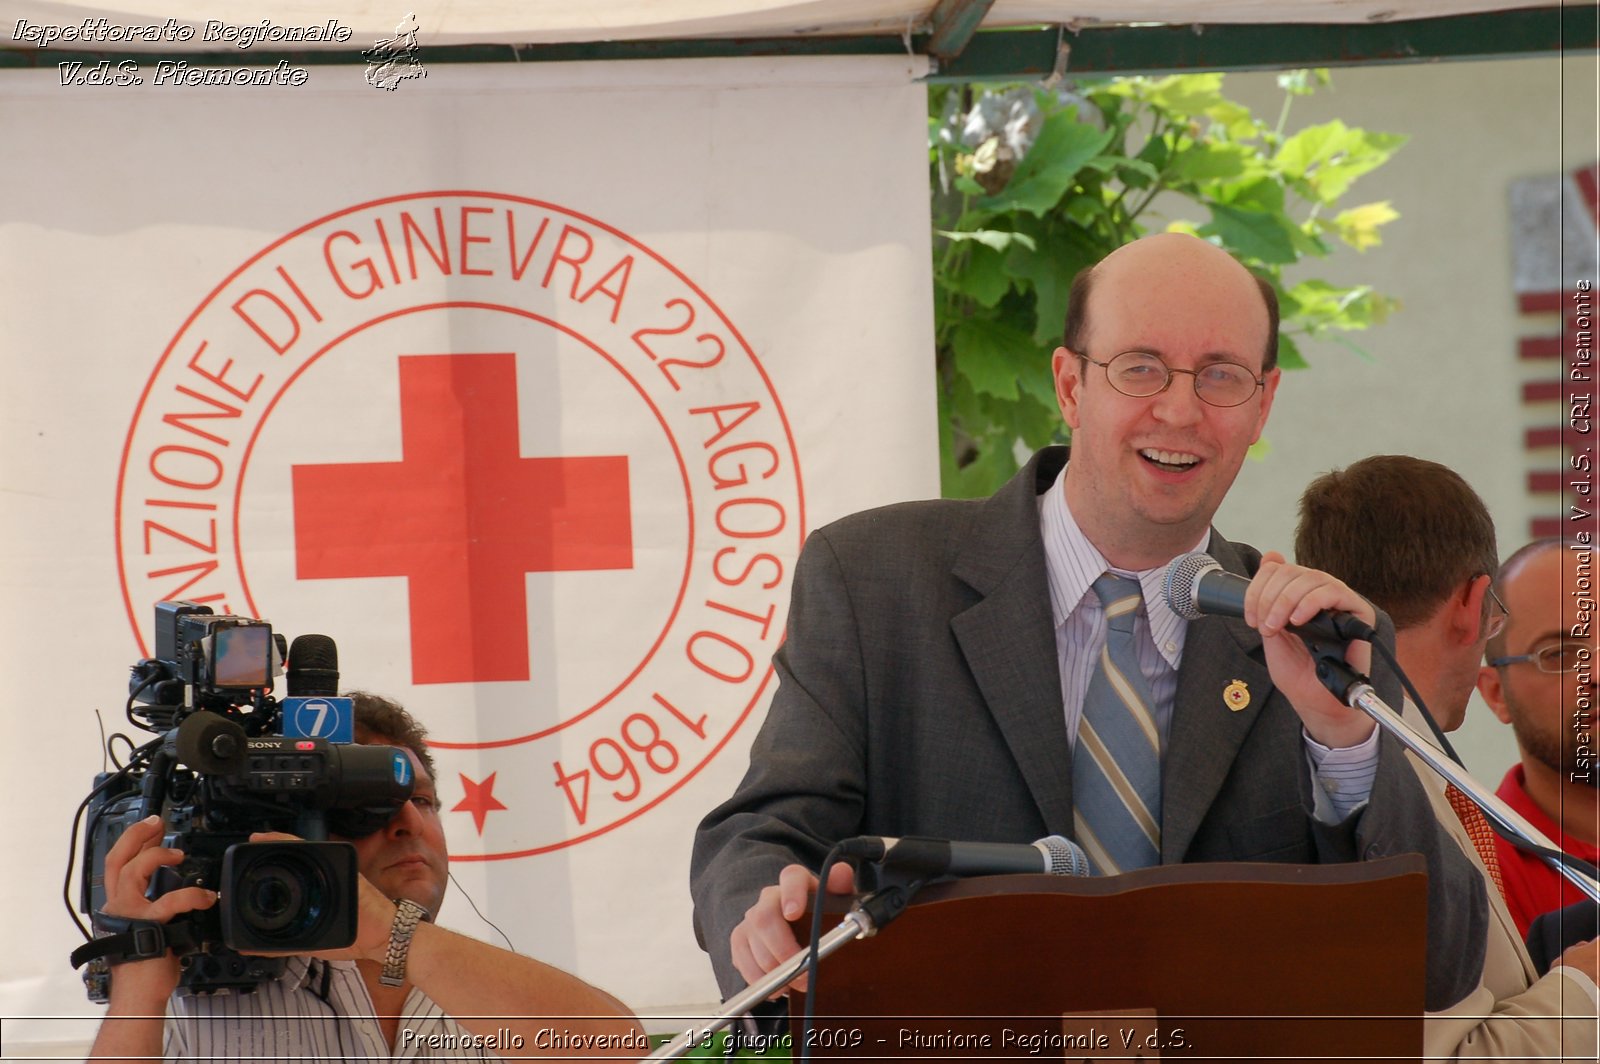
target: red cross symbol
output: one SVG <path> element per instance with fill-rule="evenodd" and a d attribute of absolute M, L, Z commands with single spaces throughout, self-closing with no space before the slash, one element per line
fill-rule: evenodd
<path fill-rule="evenodd" d="M 399 357 L 403 461 L 396 462 L 293 466 L 297 575 L 302 579 L 408 577 L 413 680 L 416 684 L 528 680 L 529 664 L 524 573 L 633 568 L 627 456 L 528 458 L 520 456 L 515 355 L 514 354 L 412 355 Z"/>

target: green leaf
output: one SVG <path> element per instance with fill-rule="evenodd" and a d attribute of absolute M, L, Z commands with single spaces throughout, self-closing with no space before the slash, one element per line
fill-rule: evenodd
<path fill-rule="evenodd" d="M 1361 131 L 1348 129 L 1342 121 L 1336 119 L 1329 122 L 1304 128 L 1284 141 L 1274 156 L 1274 162 L 1287 174 L 1294 177 L 1304 176 L 1314 167 L 1360 146 Z"/>
<path fill-rule="evenodd" d="M 1280 331 L 1278 358 L 1278 367 L 1285 370 L 1306 369 L 1309 365 L 1300 352 L 1298 346 L 1289 335 Z"/>
<path fill-rule="evenodd" d="M 1077 119 L 1075 110 L 1070 109 L 1057 112 L 1047 117 L 1035 142 L 1017 166 L 1006 188 L 998 195 L 978 206 L 984 210 L 1013 209 L 1038 215 L 1054 207 L 1084 164 L 1100 152 L 1111 139 L 1111 131 L 1102 131 Z"/>
<path fill-rule="evenodd" d="M 1351 154 L 1320 168 L 1310 179 L 1317 191 L 1320 202 L 1331 205 L 1346 193 L 1355 180 L 1386 162 L 1408 138 L 1398 135 L 1364 134 L 1365 142 L 1362 154 Z M 1387 146 L 1374 146 L 1373 139 L 1386 138 Z"/>
<path fill-rule="evenodd" d="M 1287 295 L 1293 302 L 1295 316 L 1306 316 L 1323 318 L 1342 313 L 1351 300 L 1358 297 L 1361 289 L 1340 287 L 1318 279 L 1310 279 L 1298 283 L 1288 290 Z"/>
<path fill-rule="evenodd" d="M 1318 203 L 1331 204 L 1345 193 L 1356 179 L 1386 162 L 1409 139 L 1402 135 L 1378 133 L 1346 127 L 1339 119 L 1306 128 L 1284 142 L 1274 157 L 1274 162 L 1292 179 L 1303 180 Z"/>
<path fill-rule="evenodd" d="M 1400 309 L 1400 301 L 1375 292 L 1368 286 L 1358 286 L 1358 295 L 1347 303 L 1342 320 L 1335 323 L 1338 328 L 1350 330 L 1359 330 L 1383 323 L 1390 314 Z"/>
<path fill-rule="evenodd" d="M 1314 279 L 1300 282 L 1286 293 L 1296 306 L 1292 316 L 1286 309 L 1284 315 L 1285 321 L 1292 317 L 1301 322 L 1309 332 L 1319 332 L 1326 329 L 1361 330 L 1382 322 L 1398 306 L 1397 302 L 1373 291 L 1370 286 L 1362 285 L 1341 287 Z"/>
<path fill-rule="evenodd" d="M 1224 183 L 1213 186 L 1212 192 L 1219 202 L 1238 209 L 1276 213 L 1281 215 L 1285 207 L 1285 196 L 1283 187 L 1272 177 L 1266 176 L 1230 183 Z M 1284 223 L 1288 225 L 1288 220 L 1284 217 Z"/>
<path fill-rule="evenodd" d="M 1050 427 L 1052 435 L 1061 419 L 1051 363 L 1043 362 L 1037 372 L 1026 370 L 1019 376 L 1019 385 L 1025 399 L 1031 399 L 1033 403 L 1046 410 L 1052 423 Z M 1029 445 L 1042 446 L 1042 443 L 1035 445 L 1030 438 Z"/>
<path fill-rule="evenodd" d="M 1165 137 L 1156 137 L 1148 140 L 1137 156 L 1137 159 L 1147 164 L 1159 173 L 1166 166 L 1172 151 L 1172 146 Z"/>
<path fill-rule="evenodd" d="M 991 438 L 980 443 L 977 457 L 969 464 L 956 470 L 954 477 L 946 480 L 942 487 L 945 496 L 955 498 L 981 498 L 991 495 L 1017 472 L 1019 467 L 1009 442 Z"/>
<path fill-rule="evenodd" d="M 1298 254 L 1302 256 L 1309 256 L 1324 258 L 1330 254 L 1330 248 L 1324 240 L 1304 226 L 1297 226 L 1290 224 L 1287 228 Z"/>
<path fill-rule="evenodd" d="M 956 190 L 968 196 L 979 197 L 986 195 L 985 191 L 982 187 L 970 174 L 963 173 L 957 175 L 952 184 Z"/>
<path fill-rule="evenodd" d="M 1060 342 L 1072 279 L 1081 269 L 1094 263 L 1109 250 L 1091 238 L 1085 226 L 1035 223 L 1039 247 L 1047 250 L 1028 252 L 1015 249 L 1006 257 L 1006 269 L 1030 288 L 1035 296 L 1034 318 L 1032 339 L 1037 345 L 1050 349 Z"/>
<path fill-rule="evenodd" d="M 1224 204 L 1212 204 L 1211 221 L 1198 230 L 1199 236 L 1217 236 L 1227 248 L 1244 257 L 1272 265 L 1296 261 L 1294 242 L 1282 215 L 1274 212 L 1240 209 Z"/>
<path fill-rule="evenodd" d="M 1019 439 L 1029 451 L 1055 441 L 1062 423 L 1060 413 L 1052 394 L 1048 403 L 1043 402 L 1024 389 L 1016 400 L 1003 400 L 988 396 L 979 397 L 983 410 L 983 417 L 988 426 L 984 439 L 992 438 L 1013 450 Z M 1034 373 L 1030 367 L 1019 376 L 1019 383 L 1035 380 L 1048 374 Z"/>
<path fill-rule="evenodd" d="M 1258 123 L 1248 108 L 1228 100 L 1224 100 L 1205 109 L 1205 116 L 1212 122 L 1214 131 L 1219 131 L 1231 141 L 1242 141 L 1254 139 L 1259 133 Z"/>
<path fill-rule="evenodd" d="M 1058 209 L 1058 213 L 1064 216 L 1076 225 L 1085 228 L 1091 228 L 1093 224 L 1105 211 L 1105 204 L 1102 198 L 1088 195 L 1073 195 Z"/>
<path fill-rule="evenodd" d="M 985 307 L 993 308 L 1011 288 L 1013 281 L 1005 266 L 1005 257 L 988 244 L 981 244 L 972 248 L 961 264 L 950 271 L 944 283 L 956 291 L 969 296 Z"/>
<path fill-rule="evenodd" d="M 1359 251 L 1382 244 L 1378 228 L 1400 217 L 1387 201 L 1377 201 L 1342 211 L 1331 220 L 1339 236 L 1345 243 Z"/>
<path fill-rule="evenodd" d="M 1197 182 L 1237 177 L 1245 174 L 1254 155 L 1245 145 L 1200 141 L 1191 143 L 1171 157 L 1171 177 L 1174 182 Z"/>
<path fill-rule="evenodd" d="M 1147 183 L 1159 180 L 1160 175 L 1156 168 L 1144 160 L 1115 155 L 1105 155 L 1085 161 L 1084 168 L 1119 176 L 1128 184 L 1137 188 L 1147 187 Z M 1129 179 L 1129 173 L 1142 180 L 1137 182 Z"/>
<path fill-rule="evenodd" d="M 989 431 L 989 412 L 982 399 L 973 388 L 969 379 L 956 371 L 948 380 L 949 412 L 951 419 L 967 430 L 969 435 Z"/>
<path fill-rule="evenodd" d="M 980 318 L 970 318 L 957 326 L 952 338 L 956 369 L 967 378 L 975 392 L 1005 399 L 1015 399 L 1018 395 L 1018 367 L 1025 359 L 1036 355 L 1039 350 L 1028 335 L 1004 323 Z"/>

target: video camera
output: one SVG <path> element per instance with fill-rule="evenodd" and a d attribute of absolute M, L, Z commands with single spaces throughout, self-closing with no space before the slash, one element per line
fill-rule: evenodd
<path fill-rule="evenodd" d="M 78 910 L 91 916 L 96 935 L 72 954 L 74 967 L 89 962 L 84 977 L 91 1001 L 107 1001 L 111 966 L 174 951 L 182 966 L 180 985 L 200 994 L 226 989 L 245 993 L 282 972 L 285 958 L 242 955 L 254 951 L 298 953 L 346 947 L 356 939 L 358 871 L 353 845 L 326 841 L 329 832 L 353 839 L 381 829 L 411 796 L 415 775 L 405 750 L 352 744 L 349 699 L 337 699 L 337 650 L 327 636 L 303 635 L 288 649 L 287 695 L 300 703 L 318 704 L 310 734 L 302 726 L 285 735 L 283 705 L 272 696 L 274 677 L 284 670 L 285 646 L 266 620 L 213 614 L 209 607 L 191 602 L 160 602 L 155 606 L 155 657 L 133 665 L 127 714 L 130 722 L 160 736 L 133 751 L 126 765 L 98 775 L 80 813 L 87 810 Z M 160 814 L 165 830 L 163 845 L 184 851 L 183 863 L 157 870 L 146 895 L 152 899 L 184 886 L 200 886 L 219 891 L 218 903 L 208 910 L 185 913 L 162 925 L 104 915 L 104 857 L 126 828 L 152 814 Z M 251 832 L 290 832 L 307 841 L 250 843 Z M 343 712 L 342 728 L 334 732 L 322 727 Z"/>

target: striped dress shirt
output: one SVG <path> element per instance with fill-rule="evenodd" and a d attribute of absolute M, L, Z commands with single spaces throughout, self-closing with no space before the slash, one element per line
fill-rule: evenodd
<path fill-rule="evenodd" d="M 1134 572 L 1112 567 L 1079 527 L 1065 499 L 1065 467 L 1039 501 L 1042 540 L 1044 544 L 1067 735 L 1071 744 L 1075 744 L 1083 703 L 1107 629 L 1104 609 L 1090 585 L 1107 570 L 1139 581 L 1144 602 L 1134 627 L 1139 667 L 1149 685 L 1154 704 L 1151 708 L 1165 758 L 1177 688 L 1177 675 L 1189 623 L 1171 611 L 1162 592 L 1166 566 Z M 1331 749 L 1302 732 L 1313 783 L 1314 814 L 1325 823 L 1338 823 L 1368 801 L 1377 769 L 1379 728 L 1365 742 L 1355 747 Z M 1209 540 L 1209 532 L 1191 550 L 1204 550 Z"/>
<path fill-rule="evenodd" d="M 369 994 L 354 962 L 332 962 L 298 956 L 290 958 L 281 978 L 259 985 L 252 993 L 174 994 L 169 1001 L 164 1050 L 166 1060 L 205 1061 L 390 1061 L 436 1059 L 469 1060 L 499 1059 L 497 1055 L 444 1013 L 428 996 L 413 986 L 405 1001 L 394 1047 L 387 1046 Z"/>

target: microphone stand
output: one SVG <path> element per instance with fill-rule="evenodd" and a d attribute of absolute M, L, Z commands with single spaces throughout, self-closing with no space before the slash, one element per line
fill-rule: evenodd
<path fill-rule="evenodd" d="M 643 1062 L 662 1062 L 680 1058 L 707 1036 L 727 1027 L 802 973 L 809 961 L 809 950 L 803 949 L 726 1003 L 724 1009 L 700 1027 L 691 1027 L 643 1058 Z M 830 955 L 851 941 L 872 936 L 904 910 L 914 889 L 896 885 L 873 892 L 857 900 L 838 925 L 818 939 L 817 955 L 819 959 Z M 822 903 L 819 895 L 815 904 Z"/>
<path fill-rule="evenodd" d="M 1428 741 L 1380 698 L 1368 679 L 1351 668 L 1343 659 L 1344 646 L 1303 636 L 1317 663 L 1317 675 L 1327 689 L 1346 704 L 1365 713 L 1425 762 L 1437 773 L 1466 794 L 1483 812 L 1488 819 L 1505 829 L 1507 834 L 1539 847 L 1560 852 L 1558 846 L 1496 795 L 1488 790 Z M 1600 902 L 1600 883 L 1556 856 L 1537 854 L 1543 861 L 1570 882 L 1591 901 Z"/>

